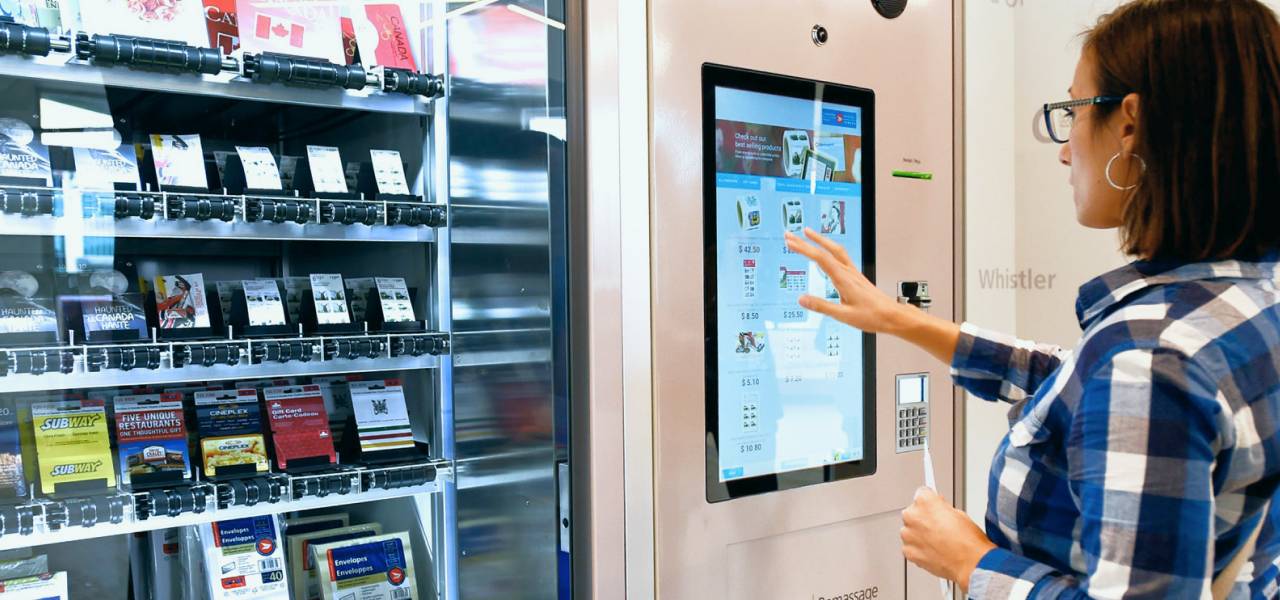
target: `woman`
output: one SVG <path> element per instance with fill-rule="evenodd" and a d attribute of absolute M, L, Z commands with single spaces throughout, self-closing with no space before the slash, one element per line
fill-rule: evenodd
<path fill-rule="evenodd" d="M 892 300 L 857 272 L 842 249 L 814 232 L 788 237 L 788 246 L 817 262 L 841 292 L 838 304 L 807 296 L 800 304 L 866 331 L 899 336 L 951 364 L 955 382 L 981 398 L 1012 402 L 1011 427 L 993 459 L 985 535 L 961 512 L 923 488 L 903 515 L 902 541 L 906 559 L 956 583 L 971 597 L 1102 597 L 1201 598 L 1226 594 L 1274 597 L 1280 540 L 1263 521 L 1280 479 L 1280 295 L 1277 286 L 1280 233 L 1280 28 L 1273 13 L 1256 0 L 1136 0 L 1105 17 L 1088 33 L 1070 91 L 1073 102 L 1045 106 L 1066 113 L 1050 122 L 1050 134 L 1062 144 L 1059 160 L 1070 168 L 1078 222 L 1090 228 L 1119 228 L 1123 251 L 1139 260 L 1082 285 L 1076 307 L 1084 335 L 1072 352 L 1009 339 L 966 324 L 958 326 Z"/>

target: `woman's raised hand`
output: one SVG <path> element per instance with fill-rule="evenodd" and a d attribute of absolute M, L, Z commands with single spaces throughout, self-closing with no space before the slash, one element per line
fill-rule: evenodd
<path fill-rule="evenodd" d="M 785 235 L 788 249 L 812 259 L 832 282 L 840 297 L 839 303 L 807 295 L 800 298 L 799 303 L 803 308 L 829 316 L 858 329 L 869 333 L 892 332 L 892 328 L 902 319 L 903 305 L 898 304 L 895 299 L 882 292 L 859 271 L 843 247 L 809 228 L 805 228 L 804 233 L 811 242 L 789 232 Z"/>

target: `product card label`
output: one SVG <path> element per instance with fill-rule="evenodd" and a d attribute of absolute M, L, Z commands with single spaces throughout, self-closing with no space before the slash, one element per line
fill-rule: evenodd
<path fill-rule="evenodd" d="M 387 278 L 379 277 L 375 279 L 384 320 L 386 322 L 411 322 L 415 320 L 413 308 L 406 282 L 403 278 Z"/>
<path fill-rule="evenodd" d="M 286 324 L 285 317 L 285 309 L 279 289 L 274 280 L 243 280 L 242 285 L 248 311 L 249 325 L 254 326 L 270 326 Z"/>
<path fill-rule="evenodd" d="M 0 303 L 0 334 L 15 333 L 58 332 L 58 321 L 55 311 L 36 299 L 14 298 L 1 298 Z"/>
<path fill-rule="evenodd" d="M 287 578 L 277 522 L 271 515 L 230 520 L 201 525 L 201 535 L 205 553 L 205 567 L 208 574 L 209 593 L 212 599 L 288 600 Z"/>
<path fill-rule="evenodd" d="M 315 191 L 325 193 L 348 193 L 348 187 L 344 172 L 339 149 L 335 147 L 307 145 L 307 158 Z"/>
<path fill-rule="evenodd" d="M 129 485 L 136 476 L 163 473 L 179 473 L 184 480 L 191 474 L 181 392 L 170 392 L 162 394 L 119 396 L 115 399 L 116 436 L 121 475 L 124 484 Z"/>
<path fill-rule="evenodd" d="M 260 379 L 239 381 L 235 383 L 235 389 L 246 389 L 261 390 L 267 387 L 289 386 L 295 383 L 292 378 L 274 378 L 272 379 Z"/>
<path fill-rule="evenodd" d="M 264 394 L 277 462 L 282 469 L 288 468 L 288 460 L 321 456 L 327 457 L 330 464 L 336 463 L 337 458 L 319 384 L 265 388 Z"/>
<path fill-rule="evenodd" d="M 325 598 L 350 598 L 360 600 L 397 600 L 414 598 L 415 587 L 407 534 L 393 534 L 369 538 L 365 540 L 333 543 L 317 546 L 315 552 L 324 552 L 327 574 L 325 589 Z"/>
<path fill-rule="evenodd" d="M 82 319 L 86 333 L 105 332 L 134 331 L 138 340 L 146 339 L 148 329 L 144 310 L 140 303 L 130 302 L 127 297 L 104 296 L 94 297 L 81 301 Z"/>
<path fill-rule="evenodd" d="M 27 497 L 27 487 L 22 459 L 21 437 L 17 412 L 11 401 L 0 401 L 0 499 L 12 500 Z"/>
<path fill-rule="evenodd" d="M 407 195 L 411 193 L 408 186 L 404 170 L 404 166 L 398 151 L 386 150 L 371 150 L 370 152 L 375 179 L 379 194 L 386 194 Z"/>
<path fill-rule="evenodd" d="M 157 179 L 162 189 L 174 186 L 207 189 L 208 184 L 200 135 L 166 135 L 154 134 L 150 136 Z"/>
<path fill-rule="evenodd" d="M 33 428 L 40 472 L 41 493 L 50 494 L 56 492 L 56 485 L 81 481 L 106 480 L 106 487 L 114 487 L 116 482 L 110 447 L 105 408 L 101 401 L 77 400 L 33 404 L 32 408 Z"/>
<path fill-rule="evenodd" d="M 155 281 L 156 285 L 155 290 L 160 329 L 207 328 L 211 326 L 209 317 L 204 283 L 202 274 L 194 274 L 157 276 Z"/>
<path fill-rule="evenodd" d="M 52 183 L 52 173 L 48 148 L 40 142 L 32 126 L 25 121 L 13 118 L 0 118 L 0 177 L 17 177 L 43 180 L 47 186 Z"/>
<path fill-rule="evenodd" d="M 340 274 L 311 274 L 310 279 L 313 299 L 315 303 L 317 322 L 321 324 L 339 324 L 350 323 L 350 319 L 347 306 L 345 288 Z"/>
<path fill-rule="evenodd" d="M 236 146 L 237 153 L 244 171 L 246 187 L 250 189 L 271 190 L 281 190 L 283 186 L 279 168 L 274 157 L 268 148 L 262 147 L 254 147 Z"/>
<path fill-rule="evenodd" d="M 355 415 L 361 452 L 371 452 L 414 447 L 414 440 L 401 382 L 395 379 L 361 382 L 348 383 L 353 411 Z"/>
<path fill-rule="evenodd" d="M 76 181 L 80 187 L 111 190 L 117 182 L 137 186 L 139 182 L 139 174 L 135 152 L 132 145 L 123 145 L 114 149 L 84 148 L 77 147 L 73 149 Z"/>

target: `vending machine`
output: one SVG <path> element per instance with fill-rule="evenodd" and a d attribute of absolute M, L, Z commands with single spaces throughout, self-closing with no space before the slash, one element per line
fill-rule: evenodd
<path fill-rule="evenodd" d="M 589 464 L 575 464 L 591 478 L 574 486 L 588 502 L 592 528 L 574 536 L 575 578 L 601 597 L 718 598 L 935 598 L 950 587 L 902 558 L 901 515 L 920 486 L 933 486 L 945 499 L 961 503 L 962 424 L 947 366 L 901 340 L 857 330 L 799 306 L 802 295 L 839 302 L 841 295 L 814 262 L 789 250 L 784 235 L 810 230 L 828 238 L 884 294 L 950 321 L 963 317 L 958 107 L 959 2 L 915 0 L 770 1 L 652 0 L 643 3 L 597 1 L 588 12 L 585 96 L 587 100 L 588 226 L 576 233 L 592 258 L 583 264 L 598 283 L 586 299 L 592 328 L 577 347 L 590 352 L 585 405 L 574 417 L 588 420 Z"/>
<path fill-rule="evenodd" d="M 561 361 L 552 333 L 566 278 L 555 271 L 559 235 L 552 224 L 565 190 L 563 9 L 555 3 L 516 1 L 347 3 L 300 0 L 64 0 L 0 5 L 0 597 L 120 599 L 555 598 L 561 585 L 560 469 L 567 455 L 566 410 L 555 401 Z"/>

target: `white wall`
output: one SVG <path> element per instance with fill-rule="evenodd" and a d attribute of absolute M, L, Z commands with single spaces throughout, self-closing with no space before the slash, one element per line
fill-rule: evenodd
<path fill-rule="evenodd" d="M 985 327 L 1010 332 L 1027 339 L 1072 346 L 1081 333 L 1073 310 L 1078 287 L 1085 281 L 1128 261 L 1118 251 L 1116 232 L 1084 229 L 1075 222 L 1067 168 L 1057 162 L 1058 145 L 1044 138 L 1039 109 L 1044 103 L 1067 99 L 1083 31 L 1120 3 L 1116 0 L 970 0 L 965 6 L 966 300 L 967 319 Z M 994 448 L 1007 430 L 1006 409 L 969 397 L 966 408 L 966 510 L 980 522 L 986 507 L 987 476 Z M 1005 269 L 1052 276 L 1052 285 L 1044 289 L 1000 289 L 982 285 L 982 271 Z M 1263 0 L 1274 9 L 1280 10 L 1280 0 Z"/>

